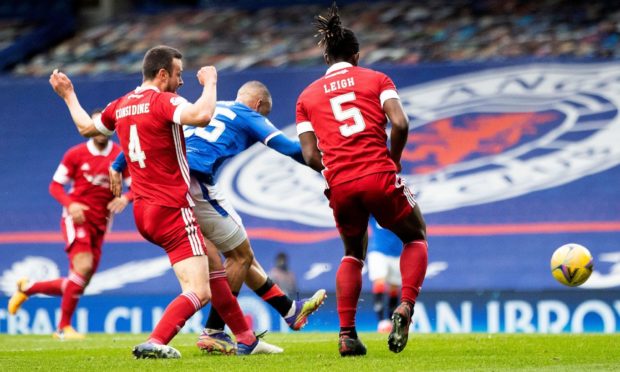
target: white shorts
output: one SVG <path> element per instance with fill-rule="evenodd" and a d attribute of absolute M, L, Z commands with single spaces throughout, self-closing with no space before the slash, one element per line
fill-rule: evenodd
<path fill-rule="evenodd" d="M 216 185 L 210 185 L 200 182 L 191 176 L 190 185 L 190 193 L 195 204 L 194 213 L 197 221 L 205 238 L 209 240 L 217 247 L 220 252 L 228 252 L 239 246 L 243 241 L 247 239 L 247 235 L 241 219 L 232 206 L 224 197 Z"/>
<path fill-rule="evenodd" d="M 400 257 L 388 256 L 376 251 L 372 251 L 367 254 L 368 266 L 368 273 L 369 279 L 373 282 L 379 279 L 384 279 L 388 285 L 389 284 L 399 286 L 401 285 L 400 261 Z"/>

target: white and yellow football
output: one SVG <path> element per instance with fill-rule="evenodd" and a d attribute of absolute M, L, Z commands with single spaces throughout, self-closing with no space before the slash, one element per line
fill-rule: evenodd
<path fill-rule="evenodd" d="M 562 246 L 555 250 L 551 258 L 550 266 L 553 277 L 562 284 L 567 286 L 574 287 L 581 285 L 589 278 L 593 270 L 593 259 L 591 254 L 588 249 L 581 245 L 573 243 L 569 243 Z"/>

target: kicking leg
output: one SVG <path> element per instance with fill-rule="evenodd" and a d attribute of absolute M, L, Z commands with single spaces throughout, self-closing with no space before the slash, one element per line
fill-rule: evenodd
<path fill-rule="evenodd" d="M 271 280 L 258 261 L 254 258 L 246 279 L 246 284 L 260 297 L 266 302 L 270 304 L 285 320 L 291 329 L 297 331 L 304 327 L 308 321 L 308 317 L 318 309 L 323 303 L 326 297 L 326 291 L 323 289 L 318 290 L 312 297 L 294 301 L 282 291 L 280 287 Z"/>

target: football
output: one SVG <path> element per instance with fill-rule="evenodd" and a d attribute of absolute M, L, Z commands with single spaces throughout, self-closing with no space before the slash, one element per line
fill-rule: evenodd
<path fill-rule="evenodd" d="M 589 278 L 593 270 L 593 259 L 591 254 L 587 248 L 581 245 L 573 243 L 568 243 L 556 249 L 551 258 L 550 266 L 553 277 L 562 284 L 567 286 L 574 287 L 581 285 Z"/>

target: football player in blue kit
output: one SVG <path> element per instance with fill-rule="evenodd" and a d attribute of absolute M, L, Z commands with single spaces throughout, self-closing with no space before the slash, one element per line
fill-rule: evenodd
<path fill-rule="evenodd" d="M 378 332 L 383 333 L 390 333 L 393 325 L 389 319 L 398 304 L 401 281 L 401 275 L 399 265 L 402 248 L 402 242 L 396 235 L 389 230 L 382 228 L 377 222 L 375 218 L 371 215 L 369 223 L 372 230 L 372 234 L 369 238 L 367 259 L 368 263 L 368 274 L 369 278 L 372 283 L 372 289 L 374 300 L 373 305 L 373 309 L 377 315 L 378 323 Z M 388 295 L 387 304 L 387 312 L 385 304 L 385 295 Z"/>
<path fill-rule="evenodd" d="M 308 299 L 292 300 L 271 280 L 255 258 L 245 229 L 239 216 L 219 189 L 215 180 L 224 161 L 240 153 L 259 141 L 280 153 L 288 156 L 305 165 L 298 140 L 289 139 L 266 118 L 272 107 L 271 94 L 265 85 L 257 81 L 249 81 L 239 88 L 235 101 L 218 101 L 213 118 L 207 127 L 202 128 L 190 126 L 184 126 L 187 156 L 190 170 L 190 193 L 195 204 L 194 212 L 207 242 L 211 270 L 210 277 L 227 276 L 232 292 L 237 295 L 243 283 L 279 312 L 291 329 L 299 331 L 307 322 L 307 318 L 322 305 L 326 297 L 326 291 L 321 289 Z M 226 352 L 233 343 L 224 330 L 225 323 L 212 307 L 205 327 L 196 346 L 210 352 Z M 111 167 L 112 188 L 117 186 L 118 173 L 125 167 L 125 159 L 122 152 Z M 224 266 L 217 251 L 213 252 L 209 240 L 226 258 Z"/>

